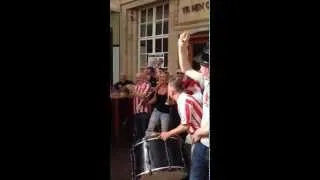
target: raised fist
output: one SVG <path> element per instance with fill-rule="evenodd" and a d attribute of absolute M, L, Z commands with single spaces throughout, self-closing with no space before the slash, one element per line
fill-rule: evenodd
<path fill-rule="evenodd" d="M 178 42 L 178 46 L 180 47 L 184 47 L 188 46 L 189 39 L 190 37 L 190 33 L 188 32 L 184 32 L 181 34 L 180 35 Z"/>

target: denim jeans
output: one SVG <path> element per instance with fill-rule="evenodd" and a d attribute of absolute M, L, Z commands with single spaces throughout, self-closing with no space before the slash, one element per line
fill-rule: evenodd
<path fill-rule="evenodd" d="M 209 180 L 209 148 L 202 144 L 203 143 L 197 142 L 199 143 L 194 144 L 194 148 L 192 154 L 191 165 L 190 176 L 189 180 Z"/>
<path fill-rule="evenodd" d="M 169 113 L 164 113 L 157 110 L 155 107 L 151 115 L 149 122 L 148 127 L 145 133 L 146 136 L 150 136 L 154 131 L 156 126 L 160 123 L 161 123 L 161 132 L 165 132 L 169 130 L 170 117 Z"/>

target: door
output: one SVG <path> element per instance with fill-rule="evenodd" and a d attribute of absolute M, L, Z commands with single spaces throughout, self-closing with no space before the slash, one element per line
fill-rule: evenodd
<path fill-rule="evenodd" d="M 200 64 L 193 61 L 193 57 L 195 57 L 198 53 L 202 51 L 203 47 L 207 45 L 209 42 L 209 31 L 202 31 L 204 32 L 200 32 L 193 34 L 190 35 L 189 45 L 190 43 L 189 50 L 189 59 L 192 64 L 193 69 L 198 70 L 200 69 Z"/>

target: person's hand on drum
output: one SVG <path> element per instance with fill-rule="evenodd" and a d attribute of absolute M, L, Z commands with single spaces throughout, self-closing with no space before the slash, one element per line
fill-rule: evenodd
<path fill-rule="evenodd" d="M 160 134 L 160 138 L 164 140 L 165 141 L 171 136 L 169 132 L 161 132 Z"/>

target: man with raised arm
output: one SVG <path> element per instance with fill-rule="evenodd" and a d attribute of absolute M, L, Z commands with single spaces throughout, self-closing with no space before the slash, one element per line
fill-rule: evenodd
<path fill-rule="evenodd" d="M 193 134 L 192 137 L 194 144 L 195 142 L 191 160 L 190 180 L 205 180 L 209 179 L 209 125 L 209 94 L 210 90 L 209 69 L 209 51 L 207 47 L 200 53 L 196 56 L 195 60 L 201 64 L 200 72 L 195 71 L 192 67 L 189 61 L 188 52 L 189 41 L 190 35 L 188 32 L 183 32 L 180 36 L 178 42 L 178 46 L 179 64 L 182 71 L 189 77 L 197 81 L 200 85 L 203 90 L 203 114 L 200 126 Z"/>

